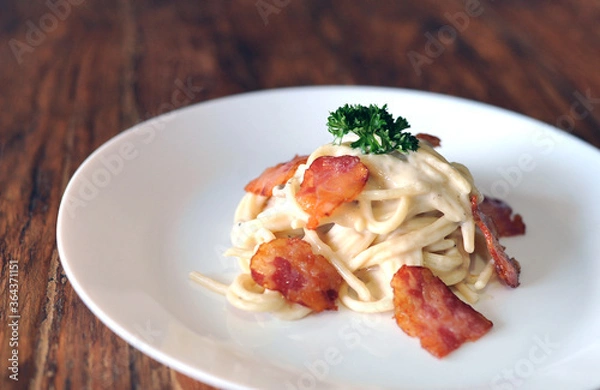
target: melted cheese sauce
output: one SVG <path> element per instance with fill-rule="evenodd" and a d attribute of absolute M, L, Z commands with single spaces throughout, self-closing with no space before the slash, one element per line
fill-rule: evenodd
<path fill-rule="evenodd" d="M 468 169 L 461 165 L 449 162 L 424 141 L 416 152 L 375 155 L 365 155 L 349 146 L 351 139 L 340 145 L 326 144 L 315 150 L 284 186 L 274 189 L 270 198 L 248 193 L 243 198 L 237 208 L 231 238 L 233 245 L 225 254 L 238 258 L 242 273 L 225 291 L 228 300 L 237 307 L 251 311 L 271 311 L 290 319 L 305 316 L 311 311 L 299 305 L 283 301 L 277 292 L 265 290 L 251 280 L 249 267 L 250 259 L 260 244 L 278 237 L 301 237 L 312 245 L 313 251 L 328 258 L 345 281 L 340 292 L 339 301 L 352 310 L 363 312 L 381 312 L 393 310 L 391 280 L 396 271 L 404 264 L 425 266 L 469 303 L 477 300 L 477 291 L 485 286 L 491 276 L 487 267 L 478 275 L 472 275 L 475 244 L 475 226 L 469 200 L 470 193 L 479 195 Z M 295 197 L 306 169 L 319 156 L 358 156 L 369 170 L 369 178 L 364 189 L 354 201 L 343 204 L 329 216 L 320 220 L 321 226 L 315 230 L 305 229 L 309 216 L 296 201 Z M 223 293 L 222 285 L 217 287 Z"/>

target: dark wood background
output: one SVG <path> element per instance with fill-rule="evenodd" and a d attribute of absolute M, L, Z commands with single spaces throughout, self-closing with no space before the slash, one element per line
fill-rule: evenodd
<path fill-rule="evenodd" d="M 55 225 L 59 203 L 67 182 L 80 163 L 95 149 L 118 133 L 143 120 L 183 106 L 226 95 L 255 90 L 298 85 L 348 84 L 391 86 L 439 92 L 473 99 L 513 110 L 552 124 L 600 148 L 600 3 L 596 0 L 564 1 L 519 0 L 325 1 L 273 0 L 215 1 L 155 0 L 80 0 L 12 1 L 0 0 L 0 254 L 2 258 L 0 285 L 0 356 L 1 388 L 205 389 L 212 388 L 171 370 L 127 345 L 92 315 L 72 289 L 62 270 L 55 243 Z M 9 260 L 18 262 L 19 358 L 19 383 L 9 380 L 8 361 L 11 355 L 9 320 Z M 173 93 L 184 88 L 186 95 Z"/>

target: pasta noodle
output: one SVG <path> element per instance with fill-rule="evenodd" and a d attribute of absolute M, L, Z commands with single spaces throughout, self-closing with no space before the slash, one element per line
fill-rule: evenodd
<path fill-rule="evenodd" d="M 241 273 L 229 286 L 217 283 L 197 273 L 191 274 L 194 280 L 212 290 L 224 295 L 233 306 L 247 311 L 268 311 L 287 319 L 300 318 L 310 313 L 310 309 L 288 301 L 277 291 L 264 289 L 253 280 L 250 269 L 251 259 L 260 244 L 282 237 L 299 237 L 310 244 L 314 253 L 325 256 L 344 280 L 338 296 L 340 303 L 354 311 L 368 313 L 393 311 L 393 293 L 389 282 L 403 264 L 427 267 L 466 302 L 474 303 L 494 274 L 493 260 L 485 260 L 487 264 L 475 266 L 475 225 L 469 196 L 481 197 L 467 168 L 460 164 L 449 162 L 428 144 L 422 141 L 418 150 L 407 154 L 364 154 L 349 146 L 349 140 L 339 145 L 327 144 L 316 149 L 285 184 L 274 188 L 271 197 L 248 192 L 242 198 L 235 212 L 231 235 L 232 247 L 224 254 L 239 259 Z M 368 169 L 369 177 L 365 187 L 353 201 L 344 203 L 331 214 L 320 219 L 317 229 L 306 228 L 310 216 L 298 202 L 296 197 L 306 170 L 320 156 L 357 156 Z"/>

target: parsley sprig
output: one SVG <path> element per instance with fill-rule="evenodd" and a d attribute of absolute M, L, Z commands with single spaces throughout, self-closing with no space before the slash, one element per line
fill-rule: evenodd
<path fill-rule="evenodd" d="M 344 135 L 350 132 L 356 134 L 359 138 L 350 144 L 352 148 L 360 148 L 363 154 L 384 154 L 397 150 L 402 152 L 415 151 L 418 147 L 418 139 L 410 133 L 402 131 L 410 127 L 406 119 L 400 116 L 394 120 L 393 116 L 387 111 L 387 104 L 380 108 L 375 105 L 364 106 L 360 105 L 351 105 L 347 104 L 330 113 L 327 121 L 328 131 L 335 136 L 333 143 L 340 144 Z"/>

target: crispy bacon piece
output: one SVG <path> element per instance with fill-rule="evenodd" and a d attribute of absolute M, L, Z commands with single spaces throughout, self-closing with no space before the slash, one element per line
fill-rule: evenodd
<path fill-rule="evenodd" d="M 447 355 L 461 346 L 464 342 L 477 340 L 489 331 L 493 325 L 487 318 L 462 301 L 437 277 L 427 268 L 419 266 L 411 266 L 403 265 L 396 273 L 391 282 L 394 293 L 394 308 L 396 321 L 400 328 L 411 337 L 418 337 L 422 347 L 436 357 L 441 358 Z"/>
<path fill-rule="evenodd" d="M 266 243 L 261 244 L 252 258 L 250 263 L 251 275 L 255 282 L 265 288 L 278 291 L 288 300 L 305 306 L 317 312 L 325 310 L 338 310 L 335 303 L 342 282 L 342 278 L 330 262 L 322 255 L 314 254 L 310 244 L 298 238 L 278 238 Z"/>
<path fill-rule="evenodd" d="M 483 201 L 478 205 L 480 212 L 489 217 L 493 223 L 498 237 L 505 237 L 521 235 L 525 234 L 526 227 L 522 219 L 521 215 L 517 214 L 512 217 L 513 210 L 508 204 L 501 200 L 489 197 L 485 197 Z"/>
<path fill-rule="evenodd" d="M 342 204 L 354 200 L 363 189 L 368 179 L 369 173 L 368 168 L 355 156 L 346 155 L 342 156 L 322 156 L 314 160 L 304 174 L 304 178 L 296 195 L 296 199 L 301 206 L 310 216 L 306 228 L 313 229 L 318 228 L 320 219 L 329 215 Z"/>
<path fill-rule="evenodd" d="M 414 136 L 420 140 L 428 141 L 427 142 L 433 147 L 439 147 L 441 144 L 441 139 L 437 137 L 430 134 L 424 133 L 419 133 Z"/>
<path fill-rule="evenodd" d="M 515 289 L 519 285 L 520 265 L 518 261 L 513 258 L 509 258 L 505 252 L 505 248 L 499 243 L 493 222 L 490 218 L 479 209 L 477 196 L 471 194 L 471 204 L 474 220 L 477 225 L 485 237 L 487 248 L 494 261 L 496 273 L 505 284 Z"/>
<path fill-rule="evenodd" d="M 268 168 L 258 177 L 249 182 L 245 187 L 245 191 L 254 193 L 258 195 L 267 196 L 271 196 L 274 187 L 280 185 L 285 184 L 294 174 L 299 165 L 304 164 L 307 160 L 309 156 L 300 156 L 296 155 L 293 159 L 287 162 L 278 164 Z"/>

